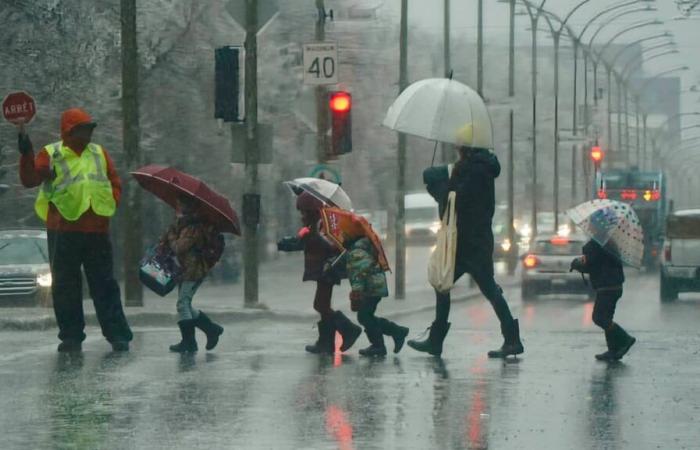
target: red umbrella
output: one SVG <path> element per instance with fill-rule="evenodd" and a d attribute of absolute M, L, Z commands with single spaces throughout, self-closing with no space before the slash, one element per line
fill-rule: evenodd
<path fill-rule="evenodd" d="M 345 251 L 344 243 L 349 240 L 353 240 L 362 237 L 367 237 L 371 242 L 377 252 L 378 260 L 379 264 L 384 271 L 390 271 L 389 264 L 379 237 L 365 218 L 348 211 L 338 208 L 329 207 L 321 209 L 322 229 L 323 234 L 329 238 L 341 251 Z"/>
<path fill-rule="evenodd" d="M 237 214 L 233 209 L 227 198 L 210 188 L 202 181 L 192 176 L 173 168 L 157 165 L 147 165 L 130 173 L 145 190 L 149 191 L 172 207 L 176 209 L 176 201 L 179 195 L 186 194 L 200 203 L 203 214 L 219 227 L 222 232 L 228 232 L 238 235 L 242 234 Z"/>

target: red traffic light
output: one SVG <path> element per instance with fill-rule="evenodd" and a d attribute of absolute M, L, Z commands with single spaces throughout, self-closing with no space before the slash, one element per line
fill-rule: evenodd
<path fill-rule="evenodd" d="M 590 153 L 591 158 L 594 162 L 598 163 L 602 161 L 604 157 L 604 154 L 602 150 L 599 146 L 593 146 L 591 150 L 591 155 Z"/>
<path fill-rule="evenodd" d="M 329 103 L 331 111 L 337 113 L 348 112 L 351 108 L 351 96 L 348 92 L 341 91 L 335 92 L 330 95 Z"/>

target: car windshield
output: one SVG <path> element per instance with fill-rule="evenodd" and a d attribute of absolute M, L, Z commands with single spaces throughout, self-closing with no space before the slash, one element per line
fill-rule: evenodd
<path fill-rule="evenodd" d="M 438 214 L 437 207 L 423 207 L 421 208 L 407 208 L 405 211 L 405 217 L 407 222 L 418 222 L 422 221 L 426 222 L 438 220 Z"/>
<path fill-rule="evenodd" d="M 579 241 L 569 241 L 553 243 L 548 240 L 546 241 L 537 241 L 535 245 L 535 253 L 543 255 L 581 255 L 583 243 Z"/>
<path fill-rule="evenodd" d="M 47 246 L 46 239 L 27 237 L 16 237 L 10 238 L 4 237 L 0 239 L 0 265 L 6 265 L 44 264 L 48 263 Z"/>

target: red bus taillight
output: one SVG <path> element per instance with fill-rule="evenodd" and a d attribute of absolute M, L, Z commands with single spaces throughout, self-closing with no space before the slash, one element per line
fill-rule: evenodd
<path fill-rule="evenodd" d="M 604 189 L 599 189 L 597 193 L 598 198 L 601 199 L 606 199 L 608 198 L 607 193 Z"/>
<path fill-rule="evenodd" d="M 634 190 L 623 190 L 620 195 L 621 200 L 636 200 L 637 198 L 637 192 Z"/>

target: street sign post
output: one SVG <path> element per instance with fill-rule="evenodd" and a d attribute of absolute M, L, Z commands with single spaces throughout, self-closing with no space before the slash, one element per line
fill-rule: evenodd
<path fill-rule="evenodd" d="M 304 44 L 303 49 L 304 84 L 313 85 L 317 85 L 338 84 L 338 70 L 337 47 L 336 42 L 320 42 Z"/>
<path fill-rule="evenodd" d="M 36 113 L 36 105 L 34 99 L 27 93 L 23 91 L 19 91 L 8 94 L 4 99 L 2 103 L 2 110 L 4 118 L 9 122 L 16 125 L 25 124 L 29 123 L 34 117 Z"/>
<path fill-rule="evenodd" d="M 257 18 L 256 23 L 254 26 L 256 34 L 260 33 L 279 14 L 279 9 L 276 0 L 258 0 L 257 5 Z M 232 17 L 242 28 L 247 29 L 247 23 L 246 19 L 247 9 L 246 2 L 239 0 L 229 0 L 226 5 L 226 9 Z"/>

